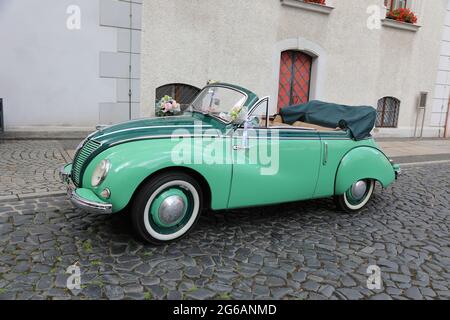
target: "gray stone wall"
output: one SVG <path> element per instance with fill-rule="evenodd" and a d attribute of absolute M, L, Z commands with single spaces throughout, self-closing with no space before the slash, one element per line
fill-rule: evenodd
<path fill-rule="evenodd" d="M 347 104 L 376 106 L 379 99 L 390 95 L 402 101 L 398 128 L 376 130 L 378 136 L 413 136 L 416 117 L 417 100 L 421 91 L 434 92 L 443 23 L 446 11 L 447 0 L 429 1 L 415 0 L 413 10 L 418 13 L 420 29 L 407 30 L 381 24 L 379 28 L 369 29 L 366 25 L 372 14 L 368 10 L 375 4 L 380 10 L 380 24 L 385 13 L 383 0 L 327 1 L 333 8 L 324 13 L 305 9 L 304 3 L 298 0 L 254 0 L 250 1 L 232 0 L 227 1 L 217 0 L 200 1 L 196 0 L 168 0 L 164 1 L 144 1 L 143 11 L 141 115 L 152 115 L 154 111 L 155 88 L 168 83 L 185 83 L 201 87 L 210 79 L 240 84 L 253 90 L 260 96 L 270 95 L 272 99 L 271 110 L 276 111 L 280 54 L 284 50 L 303 50 L 313 55 L 316 63 L 313 73 L 313 98 Z M 431 126 L 431 99 L 429 99 L 424 136 L 438 136 L 438 130 Z"/>

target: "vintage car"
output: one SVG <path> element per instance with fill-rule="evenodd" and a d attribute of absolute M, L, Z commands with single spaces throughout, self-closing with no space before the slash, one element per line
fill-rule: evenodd
<path fill-rule="evenodd" d="M 269 205 L 319 198 L 334 197 L 339 208 L 348 212 L 355 212 L 363 208 L 370 200 L 377 182 L 386 188 L 394 182 L 401 170 L 377 146 L 370 134 L 374 125 L 376 113 L 372 107 L 346 107 L 314 101 L 309 104 L 282 109 L 281 115 L 269 115 L 269 97 L 260 99 L 251 91 L 235 85 L 216 83 L 205 86 L 183 115 L 178 116 L 136 120 L 101 128 L 89 136 L 78 146 L 73 163 L 61 168 L 61 177 L 68 187 L 68 195 L 75 206 L 91 213 L 113 214 L 122 211 L 130 214 L 135 232 L 145 241 L 156 244 L 163 244 L 181 238 L 192 229 L 204 209 L 218 210 Z"/>

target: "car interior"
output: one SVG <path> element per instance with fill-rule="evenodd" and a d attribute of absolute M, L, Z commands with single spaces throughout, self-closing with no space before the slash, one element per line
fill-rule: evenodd
<path fill-rule="evenodd" d="M 293 128 L 301 128 L 318 131 L 342 131 L 342 129 L 340 128 L 330 128 L 312 124 L 304 122 L 298 121 L 297 121 L 291 125 L 283 122 L 283 118 L 279 115 L 274 115 L 269 118 L 269 127 L 274 128 L 280 127 Z M 260 126 L 265 128 L 266 124 L 266 119 L 262 118 L 260 120 Z"/>

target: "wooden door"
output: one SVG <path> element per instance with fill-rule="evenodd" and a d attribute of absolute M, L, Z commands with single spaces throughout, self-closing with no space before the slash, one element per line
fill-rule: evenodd
<path fill-rule="evenodd" d="M 293 51 L 291 50 L 282 52 L 281 56 L 278 101 L 278 110 L 288 106 L 301 104 L 309 101 L 312 63 L 312 57 L 300 51 Z"/>

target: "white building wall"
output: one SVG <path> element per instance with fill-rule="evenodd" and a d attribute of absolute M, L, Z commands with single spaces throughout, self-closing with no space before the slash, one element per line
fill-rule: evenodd
<path fill-rule="evenodd" d="M 439 129 L 440 136 L 443 136 L 445 129 L 449 105 L 450 89 L 450 0 L 448 0 L 447 12 L 444 26 L 444 30 L 442 38 L 439 62 L 438 71 L 435 89 L 433 93 L 433 100 L 431 117 L 431 121 L 430 125 Z M 447 126 L 450 131 L 450 117 L 449 117 Z"/>
<path fill-rule="evenodd" d="M 100 122 L 107 122 L 111 120 L 127 120 L 128 112 L 115 113 L 111 110 L 125 104 L 124 108 L 128 111 L 129 59 L 120 59 L 121 55 L 129 56 L 129 28 L 125 24 L 129 19 L 129 10 L 116 10 L 119 5 L 129 8 L 129 2 L 116 0 L 0 0 L 0 38 L 2 42 L 0 53 L 0 97 L 4 99 L 5 126 L 7 130 L 68 130 L 91 129 Z M 133 30 L 133 53 L 140 53 L 140 0 L 135 0 L 133 4 L 134 11 Z M 71 16 L 67 12 L 68 6 L 78 6 L 81 13 L 81 29 L 70 31 L 67 27 L 67 19 Z M 133 106 L 138 109 L 139 95 L 139 58 L 133 57 L 133 76 L 132 85 L 134 89 Z M 114 74 L 124 69 L 128 70 L 126 74 Z"/>
<path fill-rule="evenodd" d="M 320 61 L 315 74 L 313 98 L 348 104 L 367 104 L 376 106 L 379 98 L 393 96 L 401 100 L 399 128 L 377 130 L 377 135 L 400 136 L 413 136 L 415 123 L 417 100 L 421 91 L 433 92 L 436 78 L 442 28 L 447 0 L 421 1 L 419 22 L 422 27 L 416 32 L 384 27 L 370 31 L 367 27 L 367 7 L 376 4 L 381 8 L 384 0 L 357 0 L 333 1 L 334 8 L 329 15 L 283 5 L 279 0 L 226 1 L 216 0 L 180 0 L 144 1 L 143 13 L 141 109 L 142 115 L 154 115 L 155 89 L 163 84 L 178 82 L 202 87 L 210 79 L 239 84 L 253 90 L 260 96 L 271 95 L 273 112 L 277 101 L 278 84 L 277 80 L 280 51 L 290 49 L 305 49 Z M 427 113 L 424 135 L 437 136 L 439 131 L 430 126 L 431 112 Z M 429 99 L 429 111 L 433 102 Z"/>
<path fill-rule="evenodd" d="M 100 52 L 100 77 L 107 79 L 114 79 L 115 82 L 116 94 L 114 102 L 104 102 L 99 104 L 99 122 L 103 124 L 110 124 L 124 121 L 131 118 L 139 117 L 140 112 L 139 108 L 140 92 L 140 62 L 141 18 L 142 0 L 100 0 L 100 26 L 112 28 L 116 30 L 117 38 L 117 47 L 112 51 L 104 51 Z"/>

